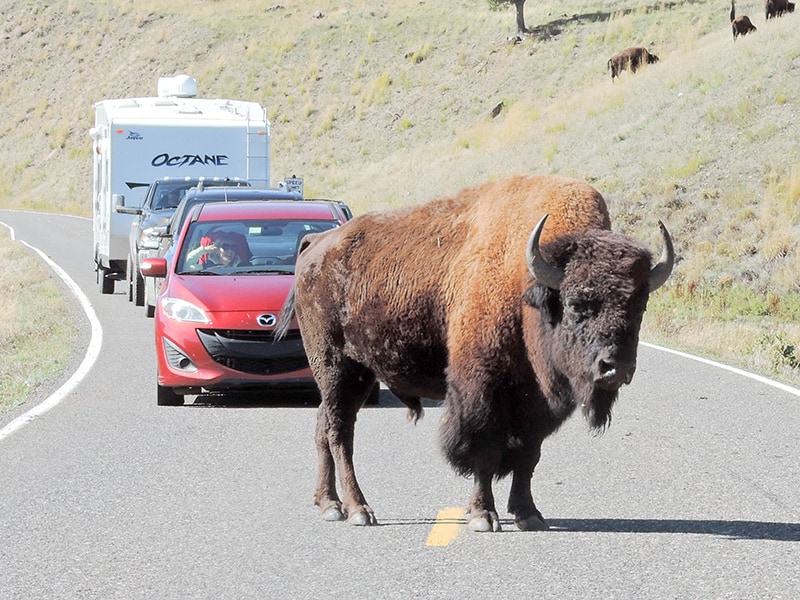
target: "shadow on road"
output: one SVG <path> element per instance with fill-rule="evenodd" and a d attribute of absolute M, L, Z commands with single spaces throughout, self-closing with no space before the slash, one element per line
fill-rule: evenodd
<path fill-rule="evenodd" d="M 319 404 L 318 394 L 314 391 L 298 389 L 265 389 L 256 391 L 250 391 L 228 392 L 216 394 L 202 394 L 195 397 L 192 401 L 190 396 L 186 398 L 187 406 L 226 408 L 257 408 L 280 407 L 307 407 L 316 408 Z M 389 408 L 406 407 L 399 399 L 387 389 L 381 389 L 378 405 L 370 405 L 363 408 L 367 409 L 385 407 Z M 436 407 L 441 406 L 441 402 L 432 400 L 422 399 L 423 407 Z"/>
<path fill-rule="evenodd" d="M 628 519 L 549 519 L 551 531 L 620 533 L 683 533 L 720 536 L 738 539 L 788 541 L 800 541 L 800 524 L 753 521 L 723 520 Z"/>
<path fill-rule="evenodd" d="M 501 519 L 502 531 L 529 535 L 555 533 L 633 533 L 646 534 L 653 533 L 710 535 L 735 539 L 783 541 L 794 542 L 800 541 L 800 524 L 751 521 L 695 520 L 648 519 L 547 519 L 551 529 L 546 532 L 524 532 L 517 529 L 512 519 Z M 431 525 L 443 522 L 433 518 L 421 518 L 419 519 L 387 519 L 379 520 L 380 526 Z M 466 519 L 448 519 L 445 523 L 466 524 Z"/>

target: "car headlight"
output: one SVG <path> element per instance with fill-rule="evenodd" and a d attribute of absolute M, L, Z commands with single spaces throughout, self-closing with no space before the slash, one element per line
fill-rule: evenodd
<path fill-rule="evenodd" d="M 165 316 L 171 319 L 184 322 L 193 322 L 210 324 L 211 322 L 204 310 L 191 303 L 181 299 L 166 297 L 162 297 L 160 300 L 162 310 Z"/>

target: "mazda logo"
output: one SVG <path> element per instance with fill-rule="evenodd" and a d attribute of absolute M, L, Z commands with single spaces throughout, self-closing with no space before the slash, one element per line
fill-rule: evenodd
<path fill-rule="evenodd" d="M 277 317 L 272 314 L 262 314 L 257 317 L 257 322 L 259 326 L 264 327 L 274 327 L 277 321 Z"/>

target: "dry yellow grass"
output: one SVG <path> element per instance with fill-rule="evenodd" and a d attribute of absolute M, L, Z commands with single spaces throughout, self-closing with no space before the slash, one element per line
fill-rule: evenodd
<path fill-rule="evenodd" d="M 59 288 L 42 262 L 22 245 L 11 241 L 5 228 L 0 227 L 0 307 L 0 404 L 0 413 L 22 402 L 40 387 L 54 384 L 68 362 L 73 349 L 73 339 L 76 333 L 75 327 L 62 317 L 70 313 Z"/>

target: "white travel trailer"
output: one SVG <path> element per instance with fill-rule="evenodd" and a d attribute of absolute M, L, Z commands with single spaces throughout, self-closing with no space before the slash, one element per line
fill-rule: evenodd
<path fill-rule="evenodd" d="M 103 100 L 95 104 L 95 126 L 89 131 L 93 141 L 93 251 L 98 283 L 102 294 L 113 293 L 115 280 L 125 280 L 131 225 L 135 216 L 116 211 L 122 207 L 140 207 L 150 182 L 166 176 L 247 179 L 252 185 L 268 187 L 270 183 L 270 127 L 265 108 L 255 101 L 197 98 L 197 81 L 185 75 L 158 79 L 158 97 L 150 97 Z"/>

